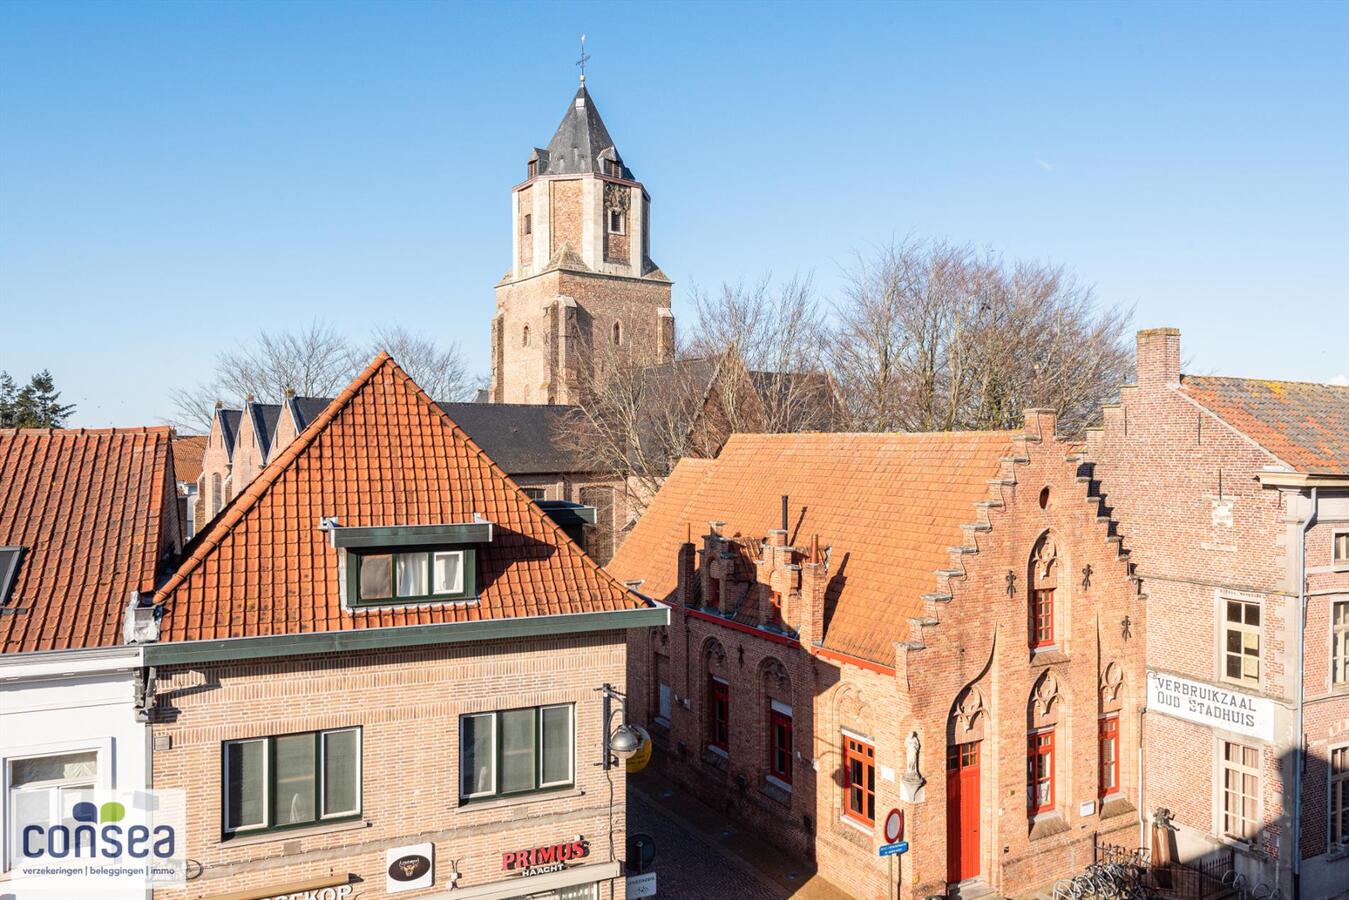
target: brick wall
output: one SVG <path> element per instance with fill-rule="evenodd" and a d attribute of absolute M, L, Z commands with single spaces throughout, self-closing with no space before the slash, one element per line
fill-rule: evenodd
<path fill-rule="evenodd" d="M 347 871 L 360 877 L 359 896 L 384 896 L 384 850 L 430 840 L 436 844 L 436 890 L 444 890 L 452 865 L 461 873 L 460 888 L 504 880 L 501 852 L 562 842 L 582 833 L 590 843 L 590 863 L 610 860 L 623 858 L 625 843 L 625 779 L 618 768 L 608 777 L 598 765 L 602 743 L 601 700 L 594 690 L 606 681 L 623 689 L 625 647 L 622 633 L 608 632 L 570 636 L 183 667 L 160 669 L 153 735 L 158 749 L 153 754 L 154 786 L 188 791 L 188 847 L 205 871 L 183 891 L 164 891 L 161 896 L 195 898 L 245 888 L 259 888 Z M 221 754 L 224 740 L 360 725 L 363 738 L 363 812 L 361 822 L 222 840 Z M 499 802 L 463 805 L 458 797 L 459 716 L 464 713 L 548 704 L 575 703 L 575 789 Z M 601 888 L 602 898 L 622 897 L 621 882 Z"/>

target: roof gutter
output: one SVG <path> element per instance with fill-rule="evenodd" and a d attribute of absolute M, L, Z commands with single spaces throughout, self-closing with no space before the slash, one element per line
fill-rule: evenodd
<path fill-rule="evenodd" d="M 1306 553 L 1307 536 L 1316 521 L 1318 509 L 1318 487 L 1312 486 L 1310 497 L 1311 507 L 1302 525 L 1299 544 L 1298 589 L 1298 647 L 1296 729 L 1297 752 L 1294 770 L 1294 813 L 1292 825 L 1292 860 L 1293 898 L 1300 897 L 1300 876 L 1303 788 L 1305 761 L 1304 749 L 1305 633 L 1307 614 L 1307 576 Z"/>
<path fill-rule="evenodd" d="M 181 641 L 147 644 L 143 647 L 145 664 L 158 666 L 316 654 L 331 654 L 373 650 L 576 633 L 669 625 L 669 609 L 654 606 L 646 608 L 589 613 L 482 620 L 439 624 L 195 641 Z"/>
<path fill-rule="evenodd" d="M 1326 487 L 1340 488 L 1349 486 L 1349 475 L 1305 473 L 1276 471 L 1263 471 L 1256 474 L 1257 479 L 1262 486 L 1271 487 L 1305 488 Z"/>

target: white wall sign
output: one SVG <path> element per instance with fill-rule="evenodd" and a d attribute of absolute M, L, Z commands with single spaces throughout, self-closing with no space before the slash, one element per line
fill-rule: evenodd
<path fill-rule="evenodd" d="M 391 894 L 430 887 L 434 884 L 434 847 L 432 843 L 419 844 L 386 850 L 386 892 Z"/>
<path fill-rule="evenodd" d="M 1199 724 L 1245 735 L 1269 742 L 1273 741 L 1275 705 L 1271 700 L 1244 693 L 1228 688 L 1161 673 L 1149 672 L 1147 677 L 1148 685 L 1147 709 Z"/>
<path fill-rule="evenodd" d="M 631 900 L 639 898 L 653 897 L 657 895 L 657 872 L 650 872 L 644 874 L 627 876 L 626 883 L 626 896 Z"/>

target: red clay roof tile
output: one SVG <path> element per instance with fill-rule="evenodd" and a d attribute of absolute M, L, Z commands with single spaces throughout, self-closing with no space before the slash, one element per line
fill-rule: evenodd
<path fill-rule="evenodd" d="M 344 630 L 642 608 L 645 604 L 587 557 L 388 356 L 382 353 L 203 530 L 188 548 L 188 555 L 155 598 L 166 607 L 162 640 L 202 640 Z M 478 514 L 494 523 L 494 539 L 479 552 L 479 603 L 345 610 L 340 602 L 339 553 L 318 528 L 320 517 L 335 516 L 344 527 L 470 522 Z"/>
<path fill-rule="evenodd" d="M 1180 390 L 1295 470 L 1305 474 L 1341 474 L 1349 472 L 1349 388 L 1325 384 L 1185 375 Z"/>
<path fill-rule="evenodd" d="M 642 580 L 641 593 L 667 600 L 676 585 L 676 551 L 691 526 L 694 536 L 706 533 L 708 521 L 722 521 L 722 535 L 759 538 L 780 525 L 781 495 L 789 496 L 788 543 L 805 548 L 817 534 L 822 546 L 829 547 L 832 585 L 827 595 L 825 648 L 892 666 L 894 659 L 893 643 L 906 637 L 909 617 L 922 614 L 922 595 L 935 590 L 936 570 L 950 565 L 949 547 L 965 543 L 960 526 L 977 520 L 974 502 L 989 498 L 988 480 L 999 473 L 1001 457 L 1013 455 L 1013 432 L 963 432 L 930 434 L 846 434 L 734 435 L 716 460 L 682 460 L 607 567 L 620 579 Z"/>
<path fill-rule="evenodd" d="M 0 613 L 0 649 L 7 653 L 99 647 L 120 644 L 123 611 L 133 590 L 148 593 L 154 589 L 158 559 L 175 546 L 177 521 L 170 516 L 166 499 L 177 495 L 170 481 L 170 428 L 88 430 L 0 430 L 0 545 L 25 547 L 5 612 Z"/>

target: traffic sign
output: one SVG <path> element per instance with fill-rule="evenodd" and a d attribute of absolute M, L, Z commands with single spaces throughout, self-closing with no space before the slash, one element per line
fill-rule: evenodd
<path fill-rule="evenodd" d="M 653 897 L 657 895 L 657 872 L 649 872 L 638 875 L 629 875 L 626 880 L 626 890 L 628 898 L 640 898 Z"/>
<path fill-rule="evenodd" d="M 891 843 L 880 846 L 878 852 L 880 857 L 892 856 L 905 853 L 909 848 L 909 843 L 905 841 L 895 843 Z"/>
<path fill-rule="evenodd" d="M 902 811 L 896 808 L 891 810 L 887 816 L 884 823 L 884 834 L 886 843 L 891 844 L 897 842 L 903 837 L 904 821 L 904 815 Z"/>

